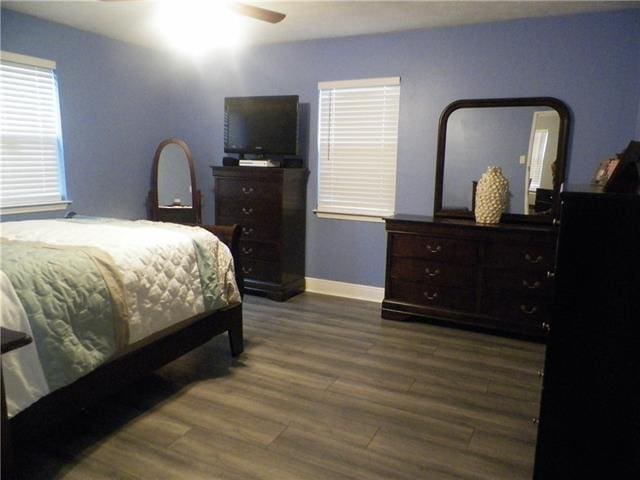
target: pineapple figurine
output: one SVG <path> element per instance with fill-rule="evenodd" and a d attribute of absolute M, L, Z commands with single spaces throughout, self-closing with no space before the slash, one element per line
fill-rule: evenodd
<path fill-rule="evenodd" d="M 486 171 L 481 177 L 477 185 L 475 201 L 475 218 L 477 223 L 486 224 L 495 224 L 499 223 L 501 215 L 505 211 L 507 206 L 509 186 L 508 181 L 503 175 L 500 167 L 494 166 L 489 166 Z"/>

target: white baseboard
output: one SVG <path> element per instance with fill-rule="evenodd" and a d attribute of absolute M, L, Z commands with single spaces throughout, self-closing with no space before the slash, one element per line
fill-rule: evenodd
<path fill-rule="evenodd" d="M 305 291 L 309 292 L 355 299 L 381 303 L 384 297 L 384 288 L 328 280 L 309 277 L 305 277 Z"/>

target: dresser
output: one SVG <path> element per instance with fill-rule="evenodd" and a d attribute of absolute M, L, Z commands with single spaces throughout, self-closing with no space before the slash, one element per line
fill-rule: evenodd
<path fill-rule="evenodd" d="M 640 344 L 640 195 L 601 193 L 585 188 L 574 187 L 562 192 L 553 320 L 548 338 L 535 466 L 535 479 L 585 479 L 589 478 L 640 479 Z"/>
<path fill-rule="evenodd" d="M 550 327 L 550 308 L 552 300 L 556 234 L 555 228 L 551 226 L 517 224 L 479 225 L 472 220 L 439 218 L 405 215 L 397 215 L 386 219 L 387 249 L 385 296 L 382 305 L 382 318 L 402 320 L 416 317 L 439 323 L 534 340 L 543 340 Z"/>
<path fill-rule="evenodd" d="M 266 296 L 279 302 L 305 290 L 305 260 L 306 191 L 307 171 L 301 168 L 229 167 L 213 166 L 215 201 L 215 220 L 217 224 L 239 224 L 243 228 L 240 242 L 241 266 L 246 293 Z"/>

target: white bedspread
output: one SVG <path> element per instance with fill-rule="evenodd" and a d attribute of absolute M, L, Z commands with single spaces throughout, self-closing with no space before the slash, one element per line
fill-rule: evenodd
<path fill-rule="evenodd" d="M 224 283 L 224 304 L 229 305 L 241 302 L 235 279 L 232 257 L 227 247 L 213 235 L 204 229 L 173 224 L 144 221 L 126 221 L 111 219 L 89 219 L 67 220 L 40 220 L 0 223 L 0 236 L 11 240 L 36 241 L 59 245 L 69 245 L 97 247 L 111 256 L 122 275 L 129 318 L 129 343 L 133 343 L 169 326 L 205 311 L 194 239 L 213 253 L 217 279 Z M 31 345 L 2 356 L 9 416 L 13 416 L 48 392 L 39 363 L 35 347 Z M 29 326 L 23 309 L 6 276 L 0 271 L 0 304 L 2 325 L 29 333 Z"/>

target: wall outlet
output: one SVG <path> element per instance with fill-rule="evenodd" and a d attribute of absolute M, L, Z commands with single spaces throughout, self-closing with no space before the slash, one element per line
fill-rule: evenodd
<path fill-rule="evenodd" d="M 519 163 L 523 165 L 526 164 L 526 155 L 520 155 L 519 158 Z"/>

